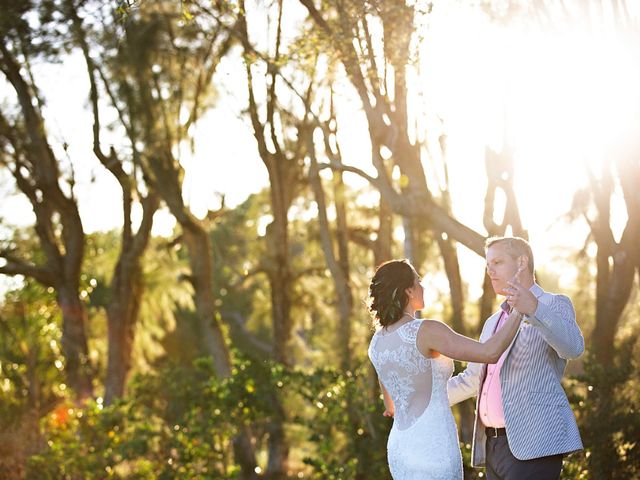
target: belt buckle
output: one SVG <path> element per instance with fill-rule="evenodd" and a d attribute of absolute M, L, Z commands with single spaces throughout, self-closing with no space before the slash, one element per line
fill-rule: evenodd
<path fill-rule="evenodd" d="M 498 436 L 498 428 L 494 427 L 489 427 L 489 428 L 491 431 L 492 435 L 490 435 L 490 438 L 497 438 Z"/>

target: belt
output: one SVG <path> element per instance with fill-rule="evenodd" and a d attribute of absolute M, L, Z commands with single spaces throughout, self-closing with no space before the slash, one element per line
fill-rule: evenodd
<path fill-rule="evenodd" d="M 485 432 L 487 436 L 488 437 L 493 438 L 497 438 L 497 437 L 506 435 L 506 430 L 503 426 L 503 428 L 489 427 L 485 427 Z"/>

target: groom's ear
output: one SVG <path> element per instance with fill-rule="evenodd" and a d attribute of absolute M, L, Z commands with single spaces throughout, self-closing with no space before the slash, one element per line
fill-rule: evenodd
<path fill-rule="evenodd" d="M 519 269 L 524 270 L 528 265 L 528 257 L 525 255 L 521 255 L 518 259 L 518 265 Z"/>

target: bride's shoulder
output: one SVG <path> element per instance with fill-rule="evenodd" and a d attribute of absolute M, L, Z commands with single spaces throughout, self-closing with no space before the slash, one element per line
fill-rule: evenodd
<path fill-rule="evenodd" d="M 383 329 L 383 328 L 379 326 L 375 326 L 372 330 L 371 341 L 372 341 L 378 337 Z"/>
<path fill-rule="evenodd" d="M 419 331 L 420 332 L 428 333 L 431 332 L 439 331 L 444 328 L 448 328 L 447 324 L 440 320 L 427 318 L 420 320 Z"/>
<path fill-rule="evenodd" d="M 431 328 L 435 326 L 437 328 L 442 325 L 446 325 L 441 320 L 433 319 L 430 318 L 420 319 L 421 325 L 421 327 L 426 328 Z"/>

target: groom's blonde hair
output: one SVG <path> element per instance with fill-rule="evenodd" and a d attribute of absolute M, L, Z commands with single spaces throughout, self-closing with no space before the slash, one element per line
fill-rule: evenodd
<path fill-rule="evenodd" d="M 485 254 L 491 246 L 498 244 L 503 245 L 510 256 L 515 259 L 520 256 L 525 255 L 528 259 L 528 269 L 532 275 L 534 272 L 534 260 L 531 247 L 527 240 L 520 237 L 508 237 L 495 236 L 487 238 L 485 242 Z"/>

